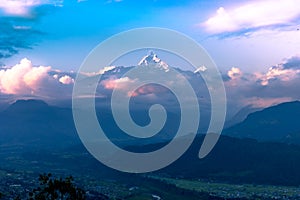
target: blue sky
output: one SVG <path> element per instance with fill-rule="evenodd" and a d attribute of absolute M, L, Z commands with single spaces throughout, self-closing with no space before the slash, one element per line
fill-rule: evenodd
<path fill-rule="evenodd" d="M 29 57 L 33 60 L 45 64 L 49 64 L 66 69 L 77 69 L 84 58 L 92 48 L 105 39 L 117 33 L 133 28 L 152 26 L 170 28 L 180 31 L 187 34 L 194 31 L 199 15 L 196 10 L 192 10 L 194 5 L 198 5 L 197 1 L 192 2 L 186 1 L 181 1 L 180 4 L 168 1 L 98 1 L 89 0 L 80 2 L 74 1 L 65 1 L 59 6 L 48 5 L 49 13 L 42 13 L 41 16 L 37 16 L 36 22 L 33 22 L 33 28 L 41 31 L 45 34 L 40 36 L 40 40 L 34 48 L 34 51 L 21 51 L 18 56 L 17 60 L 25 56 Z M 14 59 L 6 61 L 13 64 Z M 199 5 L 200 9 L 203 6 Z M 63 56 L 61 52 L 64 52 Z"/>
<path fill-rule="evenodd" d="M 275 1 L 267 0 L 254 1 L 244 0 L 236 1 L 215 0 L 209 1 L 189 0 L 181 1 L 159 0 L 144 0 L 140 1 L 126 0 L 0 0 L 0 65 L 3 69 L 0 73 L 0 87 L 1 93 L 11 95 L 19 92 L 24 86 L 16 85 L 12 88 L 7 86 L 13 76 L 22 77 L 25 68 L 30 71 L 30 76 L 45 76 L 45 72 L 57 73 L 56 79 L 61 83 L 68 85 L 72 83 L 71 71 L 76 72 L 84 59 L 93 48 L 101 42 L 114 34 L 134 28 L 149 27 L 159 27 L 172 29 L 184 33 L 198 42 L 206 49 L 221 71 L 230 80 L 226 85 L 229 89 L 229 95 L 242 97 L 244 105 L 259 102 L 272 104 L 281 101 L 300 99 L 293 92 L 296 88 L 289 89 L 290 85 L 299 79 L 300 51 L 300 8 L 297 0 L 279 0 Z M 123 65 L 134 65 L 139 58 L 134 58 L 122 59 Z M 28 80 L 26 84 L 32 87 L 28 95 L 37 94 L 34 90 L 35 84 Z M 291 93 L 286 94 L 274 92 L 275 83 L 277 88 L 281 88 Z M 163 53 L 159 57 L 173 65 L 168 56 Z M 287 68 L 292 61 L 294 68 Z M 38 68 L 38 66 L 49 66 L 50 68 Z M 259 95 L 259 91 L 264 91 L 264 95 Z M 27 66 L 20 70 L 22 66 Z M 11 68 L 15 70 L 5 70 Z"/>
<path fill-rule="evenodd" d="M 206 48 L 212 57 L 221 69 L 228 69 L 232 67 L 240 67 L 249 71 L 262 71 L 286 58 L 293 56 L 299 52 L 299 45 L 300 41 L 299 32 L 295 31 L 299 28 L 299 10 L 291 11 L 291 6 L 286 6 L 283 11 L 278 11 L 271 1 L 263 1 L 264 10 L 270 10 L 265 14 L 259 15 L 261 21 L 266 18 L 265 22 L 260 25 L 257 19 L 252 15 L 257 15 L 256 10 L 250 7 L 255 1 L 206 1 L 180 1 L 158 0 L 132 1 L 134 0 L 110 1 L 87 0 L 83 1 L 61 1 L 55 0 L 51 1 L 34 1 L 25 6 L 27 10 L 22 13 L 7 12 L 9 6 L 1 5 L 3 18 L 19 18 L 12 23 L 42 32 L 33 39 L 29 39 L 32 44 L 31 49 L 18 48 L 19 53 L 7 59 L 1 61 L 6 64 L 12 65 L 22 58 L 27 57 L 38 64 L 50 65 L 59 68 L 69 70 L 77 70 L 85 56 L 100 42 L 116 33 L 134 28 L 151 26 L 169 28 L 179 31 L 193 38 Z M 234 13 L 236 9 L 242 8 L 248 6 L 251 13 L 246 16 L 238 16 L 242 13 Z M 225 18 L 225 14 L 232 15 L 232 21 L 242 21 L 234 25 L 230 22 L 222 21 L 218 18 Z M 286 15 L 290 12 L 296 13 L 289 17 L 279 17 L 273 21 L 268 18 L 273 18 L 278 15 Z M 279 7 L 290 1 L 278 1 Z M 248 20 L 238 19 L 248 17 Z M 223 16 L 219 12 L 223 9 Z M 229 26 L 236 26 L 235 29 Z"/>

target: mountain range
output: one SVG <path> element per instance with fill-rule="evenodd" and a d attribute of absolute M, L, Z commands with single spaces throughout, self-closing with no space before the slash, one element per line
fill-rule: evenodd
<path fill-rule="evenodd" d="M 203 140 L 203 135 L 199 134 L 191 146 L 180 159 L 166 168 L 156 172 L 170 175 L 176 177 L 209 179 L 240 183 L 248 183 L 294 185 L 300 185 L 299 163 L 300 157 L 300 144 L 297 138 L 300 129 L 298 121 L 300 112 L 300 102 L 296 101 L 281 104 L 252 113 L 242 122 L 224 130 L 224 133 L 231 137 L 222 135 L 212 152 L 202 160 L 198 158 L 199 149 Z M 49 163 L 58 169 L 71 169 L 75 172 L 88 173 L 81 168 L 89 169 L 89 173 L 99 172 L 103 175 L 107 174 L 121 175 L 101 164 L 89 155 L 78 138 L 73 122 L 71 109 L 51 106 L 40 100 L 18 100 L 0 113 L 0 146 L 1 150 L 0 163 L 2 167 L 13 167 L 22 170 L 32 168 L 32 163 L 38 160 L 39 164 L 33 167 L 44 169 Z M 161 148 L 167 144 L 166 138 L 157 139 L 150 142 L 129 142 L 123 147 L 134 152 L 146 152 Z M 112 132 L 117 131 L 110 125 L 105 127 Z M 146 113 L 137 113 L 139 118 L 144 117 Z M 105 122 L 109 123 L 113 119 L 106 117 Z M 77 167 L 78 158 L 83 162 Z M 172 122 L 166 127 L 167 131 L 172 125 Z M 118 134 L 111 134 L 117 138 Z M 19 166 L 14 166 L 20 162 Z"/>
<path fill-rule="evenodd" d="M 77 135 L 72 116 L 72 110 L 69 108 L 63 108 L 51 106 L 40 100 L 18 100 L 3 111 L 0 112 L 0 125 L 1 129 L 0 136 L 0 144 L 24 143 L 33 144 L 57 144 L 66 145 L 80 142 Z M 242 138 L 251 138 L 260 141 L 271 141 L 300 144 L 300 125 L 299 121 L 300 113 L 300 101 L 284 103 L 274 106 L 249 114 L 245 120 L 224 130 L 223 134 L 233 137 Z M 105 131 L 109 132 L 110 136 L 117 140 L 131 141 L 132 138 L 123 137 L 122 132 L 116 125 L 109 109 L 105 110 L 102 108 L 97 112 L 99 120 Z M 163 131 L 156 137 L 149 141 L 141 142 L 146 144 L 164 141 L 172 138 L 172 133 L 176 132 L 179 117 L 179 113 L 175 113 L 169 112 L 168 119 Z M 134 110 L 131 114 L 140 125 L 146 124 L 150 121 L 146 110 Z"/>

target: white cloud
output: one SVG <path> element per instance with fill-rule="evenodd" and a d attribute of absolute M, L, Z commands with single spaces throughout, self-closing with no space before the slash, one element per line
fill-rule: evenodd
<path fill-rule="evenodd" d="M 43 80 L 48 78 L 49 77 L 48 73 L 51 69 L 51 67 L 48 67 L 40 66 L 38 67 L 31 67 L 31 69 L 25 73 L 23 79 L 26 85 L 33 89 L 37 88 Z"/>
<path fill-rule="evenodd" d="M 295 79 L 298 79 L 300 75 L 300 57 L 294 56 L 275 66 L 270 67 L 265 73 L 260 72 L 256 72 L 252 74 L 245 74 L 238 68 L 233 67 L 227 73 L 231 80 L 241 80 L 241 79 L 256 83 L 260 83 L 262 86 L 266 86 L 270 84 L 271 81 L 288 82 L 289 82 Z"/>
<path fill-rule="evenodd" d="M 110 71 L 116 68 L 116 66 L 109 66 L 105 67 L 103 69 L 99 70 L 98 74 L 103 74 L 108 71 Z"/>
<path fill-rule="evenodd" d="M 36 6 L 42 3 L 41 2 L 40 0 L 4 0 L 0 0 L 0 7 L 6 14 L 19 15 L 27 15 L 31 7 Z"/>
<path fill-rule="evenodd" d="M 228 104 L 232 107 L 236 107 L 240 108 L 246 106 L 251 106 L 257 108 L 261 108 L 284 102 L 295 100 L 300 100 L 299 86 L 300 84 L 300 57 L 295 56 L 288 59 L 286 59 L 281 63 L 275 66 L 271 67 L 264 73 L 260 72 L 254 73 L 244 73 L 238 68 L 233 68 L 227 72 L 227 76 L 231 79 L 225 81 L 225 88 L 226 86 Z"/>
<path fill-rule="evenodd" d="M 240 71 L 242 70 L 236 67 L 232 67 L 227 73 L 227 75 L 230 79 L 227 83 L 231 85 L 231 86 L 235 86 L 239 84 L 240 81 L 242 81 L 241 78 L 243 78 L 244 75 L 242 71 Z"/>
<path fill-rule="evenodd" d="M 33 27 L 27 26 L 13 26 L 13 29 L 18 30 L 29 30 Z"/>
<path fill-rule="evenodd" d="M 220 7 L 217 11 L 215 15 L 206 20 L 203 24 L 208 32 L 216 34 L 221 33 L 235 32 L 237 31 L 266 27 L 270 27 L 278 25 L 290 25 L 296 18 L 300 16 L 300 12 L 299 1 L 295 0 L 279 0 L 275 1 L 271 0 L 265 0 L 263 1 L 251 1 L 238 7 L 226 9 L 224 7 Z"/>
<path fill-rule="evenodd" d="M 60 75 L 57 74 L 53 75 L 54 80 L 55 79 L 58 79 L 60 77 L 58 76 Z"/>
<path fill-rule="evenodd" d="M 3 70 L 0 71 L 0 90 L 2 93 L 11 94 L 18 94 L 31 93 L 38 89 L 41 82 L 49 76 L 48 73 L 51 69 L 51 67 L 46 67 L 42 66 L 36 67 L 33 66 L 30 60 L 29 60 L 25 58 L 20 61 L 20 63 L 10 68 Z"/>
<path fill-rule="evenodd" d="M 257 78 L 261 81 L 261 85 L 265 86 L 268 85 L 271 80 L 278 80 L 286 82 L 295 79 L 300 73 L 300 69 L 285 69 L 281 63 L 280 65 L 272 67 L 270 67 L 268 71 L 264 74 L 256 73 Z"/>
<path fill-rule="evenodd" d="M 71 95 L 72 89 L 72 84 L 74 81 L 71 77 L 64 72 L 59 73 L 50 66 L 34 66 L 30 60 L 24 58 L 17 64 L 11 67 L 6 67 L 0 70 L 0 91 L 1 95 L 5 94 L 19 96 L 29 95 L 34 96 L 49 98 L 65 98 Z M 61 93 L 65 94 L 62 97 Z"/>
<path fill-rule="evenodd" d="M 0 0 L 0 9 L 4 11 L 4 13 L 9 14 L 7 15 L 25 16 L 29 16 L 31 11 L 31 8 L 41 5 L 46 4 L 52 4 L 56 6 L 60 6 L 62 2 L 62 0 Z"/>
<path fill-rule="evenodd" d="M 74 79 L 67 75 L 62 76 L 60 79 L 59 77 L 59 82 L 63 84 L 70 84 L 74 83 Z"/>
<path fill-rule="evenodd" d="M 116 68 L 116 66 L 106 66 L 108 67 L 103 67 L 105 68 L 101 69 L 97 72 L 82 72 L 83 75 L 91 77 L 89 76 L 92 76 L 101 75 L 108 71 L 110 71 Z"/>
<path fill-rule="evenodd" d="M 228 71 L 227 74 L 232 80 L 234 80 L 242 77 L 243 73 L 242 72 L 239 68 L 233 67 L 232 66 L 231 70 Z"/>

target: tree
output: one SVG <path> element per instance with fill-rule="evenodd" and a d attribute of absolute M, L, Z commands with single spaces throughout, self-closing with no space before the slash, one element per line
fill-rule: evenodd
<path fill-rule="evenodd" d="M 54 178 L 53 179 L 51 174 L 47 174 L 42 174 L 39 176 L 39 180 L 40 186 L 29 193 L 29 199 L 32 200 L 84 200 L 85 198 L 85 191 L 82 189 L 74 185 L 73 181 L 74 181 L 72 176 L 70 176 L 64 179 L 60 178 L 58 179 Z"/>

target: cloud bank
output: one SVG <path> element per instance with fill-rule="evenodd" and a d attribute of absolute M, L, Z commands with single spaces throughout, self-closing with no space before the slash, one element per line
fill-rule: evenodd
<path fill-rule="evenodd" d="M 237 111 L 245 106 L 250 106 L 256 108 L 262 108 L 287 101 L 300 100 L 299 86 L 300 84 L 300 56 L 295 56 L 284 60 L 280 64 L 270 67 L 267 71 L 263 72 L 247 73 L 238 67 L 234 67 L 223 73 L 225 87 L 226 87 L 228 107 L 229 112 Z M 53 69 L 51 66 L 39 66 L 35 65 L 29 60 L 25 58 L 17 64 L 13 66 L 0 68 L 0 96 L 10 98 L 35 97 L 46 100 L 51 99 L 57 101 L 61 99 L 71 100 L 74 81 L 75 73 L 71 72 L 65 72 Z M 129 87 L 133 84 L 139 83 L 140 79 L 133 79 L 126 76 L 121 77 L 128 69 L 115 67 L 108 67 L 104 69 L 114 69 L 114 72 L 110 71 L 102 72 L 104 75 L 98 86 L 96 97 L 107 101 L 113 90 L 120 90 L 131 97 L 140 97 L 144 103 L 150 102 L 154 99 L 162 99 L 163 102 L 170 102 L 170 93 L 166 88 L 153 84 L 143 86 L 133 91 L 129 91 Z M 190 82 L 202 103 L 209 102 L 209 95 L 203 93 L 206 87 L 204 82 L 199 81 L 199 73 L 195 73 L 188 71 L 182 71 L 183 74 Z M 178 78 L 173 82 L 167 82 L 166 85 L 176 84 L 180 87 L 180 79 Z M 94 78 L 100 73 L 98 72 L 93 76 L 87 73 L 86 78 Z"/>
<path fill-rule="evenodd" d="M 49 75 L 47 74 L 51 69 L 51 67 L 47 67 L 41 66 L 37 67 L 33 67 L 31 61 L 25 58 L 20 61 L 20 63 L 8 69 L 0 71 L 0 90 L 2 93 L 9 94 L 17 94 L 34 93 L 34 91 L 38 90 L 38 89 L 44 80 Z"/>
<path fill-rule="evenodd" d="M 234 33 L 243 34 L 248 34 L 251 32 L 262 29 L 273 29 L 285 26 L 291 26 L 296 24 L 300 17 L 300 11 L 299 2 L 296 0 L 279 0 L 275 1 L 269 0 L 264 0 L 262 1 L 250 1 L 239 6 L 235 7 L 227 8 L 223 7 L 219 7 L 215 15 L 209 18 L 202 24 L 205 28 L 207 32 L 214 34 Z"/>
<path fill-rule="evenodd" d="M 251 105 L 252 107 L 261 108 L 287 101 L 300 100 L 299 86 L 300 84 L 300 56 L 295 56 L 288 59 L 286 59 L 281 63 L 275 66 L 270 67 L 266 72 L 246 73 L 242 72 L 242 70 L 238 68 L 233 68 L 227 72 L 227 79 L 225 79 L 225 84 L 227 91 L 228 101 L 230 101 L 234 104 L 239 104 L 239 107 Z"/>
<path fill-rule="evenodd" d="M 57 74 L 58 70 L 54 70 L 51 66 L 34 66 L 31 61 L 25 58 L 20 61 L 20 63 L 14 66 L 10 67 L 6 67 L 0 70 L 0 94 L 5 95 L 12 95 L 16 97 L 28 96 L 37 97 L 41 97 L 46 99 L 51 98 L 55 99 L 56 98 L 70 98 L 71 96 L 72 87 L 74 80 L 71 76 L 61 72 L 62 73 Z M 65 96 L 60 95 L 64 94 Z"/>

